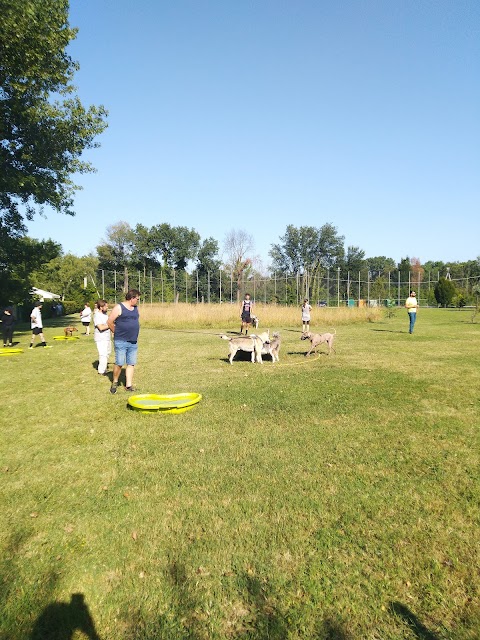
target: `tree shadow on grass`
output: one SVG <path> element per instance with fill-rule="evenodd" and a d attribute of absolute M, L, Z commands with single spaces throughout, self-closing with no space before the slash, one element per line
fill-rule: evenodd
<path fill-rule="evenodd" d="M 241 636 L 255 640 L 286 640 L 292 630 L 289 620 L 290 611 L 282 612 L 275 603 L 279 599 L 270 592 L 263 581 L 258 578 L 244 574 L 240 579 L 239 589 L 244 593 L 245 602 L 251 613 L 249 631 Z M 341 621 L 326 617 L 317 623 L 311 636 L 312 640 L 354 640 L 345 630 Z"/>
<path fill-rule="evenodd" d="M 0 574 L 0 638 L 8 638 L 8 640 L 24 640 L 29 637 L 29 632 L 31 628 L 31 621 L 34 617 L 36 611 L 40 611 L 46 602 L 50 601 L 59 577 L 54 571 L 29 581 L 25 579 L 22 569 L 25 559 L 26 548 L 29 540 L 34 533 L 26 529 L 13 532 L 7 543 L 1 548 Z"/>
<path fill-rule="evenodd" d="M 173 559 L 167 566 L 164 576 L 168 585 L 169 599 L 167 610 L 157 618 L 151 613 L 145 613 L 142 606 L 130 604 L 128 608 L 121 614 L 126 632 L 122 637 L 129 640 L 186 640 L 203 640 L 207 637 L 205 633 L 205 623 L 201 604 L 195 595 L 193 582 L 189 578 L 184 565 Z"/>
<path fill-rule="evenodd" d="M 406 606 L 399 602 L 391 602 L 391 608 L 396 615 L 404 619 L 415 634 L 419 640 L 440 640 L 439 636 L 438 636 L 427 629 L 411 611 Z"/>
<path fill-rule="evenodd" d="M 372 328 L 371 330 L 374 332 L 385 332 L 397 334 L 404 334 L 408 333 L 408 329 L 404 330 L 398 330 L 379 328 Z"/>
<path fill-rule="evenodd" d="M 342 624 L 338 621 L 327 618 L 328 619 L 323 620 L 318 629 L 315 636 L 315 640 L 353 640 L 352 636 L 343 629 Z"/>

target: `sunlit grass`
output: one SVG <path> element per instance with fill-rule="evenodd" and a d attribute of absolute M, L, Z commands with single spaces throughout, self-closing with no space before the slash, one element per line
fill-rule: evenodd
<path fill-rule="evenodd" d="M 387 320 L 380 311 L 375 322 L 344 322 L 350 310 L 314 309 L 314 329 L 337 328 L 336 355 L 305 358 L 306 344 L 300 340 L 300 314 L 271 316 L 263 325 L 282 332 L 280 364 L 253 365 L 245 358 L 227 362 L 227 344 L 217 337 L 220 331 L 238 330 L 237 314 L 212 317 L 212 327 L 196 326 L 187 306 L 164 309 L 170 323 L 178 313 L 180 325 L 160 329 L 146 328 L 148 305 L 143 305 L 137 383 L 142 393 L 201 392 L 204 400 L 190 412 L 177 416 L 147 415 L 127 410 L 123 386 L 115 396 L 109 395 L 109 380 L 95 374 L 96 350 L 90 337 L 67 343 L 52 340 L 62 332 L 60 325 L 46 327 L 50 351 L 39 348 L 0 361 L 0 383 L 3 391 L 2 432 L 0 639 L 83 638 L 67 626 L 90 620 L 102 640 L 264 639 L 413 640 L 473 640 L 478 637 L 480 488 L 478 418 L 480 379 L 477 349 L 480 325 L 472 324 L 466 311 L 421 311 L 414 336 L 409 336 L 406 312 Z M 83 594 L 84 608 L 80 607 L 72 594 Z M 18 340 L 27 347 L 27 329 Z"/>

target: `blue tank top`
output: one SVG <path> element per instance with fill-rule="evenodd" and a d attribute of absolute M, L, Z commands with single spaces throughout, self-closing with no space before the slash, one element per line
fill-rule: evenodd
<path fill-rule="evenodd" d="M 115 319 L 115 331 L 114 336 L 115 340 L 120 340 L 134 343 L 138 341 L 139 327 L 139 313 L 136 305 L 131 311 L 125 307 L 124 304 L 120 303 L 121 309 L 121 314 Z"/>

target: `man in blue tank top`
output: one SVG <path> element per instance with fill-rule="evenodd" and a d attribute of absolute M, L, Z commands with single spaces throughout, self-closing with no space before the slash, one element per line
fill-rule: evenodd
<path fill-rule="evenodd" d="M 114 336 L 115 362 L 113 373 L 113 381 L 110 389 L 110 393 L 115 394 L 117 390 L 119 377 L 123 366 L 126 365 L 126 391 L 134 391 L 133 382 L 134 367 L 137 361 L 137 357 L 139 328 L 139 314 L 137 306 L 140 298 L 140 293 L 137 289 L 132 289 L 127 292 L 124 303 L 116 304 L 109 315 L 107 323 Z"/>

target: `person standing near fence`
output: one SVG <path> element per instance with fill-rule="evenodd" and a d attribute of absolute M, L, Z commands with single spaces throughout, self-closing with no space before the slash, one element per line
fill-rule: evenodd
<path fill-rule="evenodd" d="M 303 332 L 306 333 L 310 331 L 310 326 L 309 328 L 310 320 L 310 315 L 312 308 L 310 304 L 308 299 L 304 299 L 304 302 L 302 306 L 302 318 Z"/>
<path fill-rule="evenodd" d="M 416 296 L 416 292 L 412 290 L 410 294 L 405 303 L 405 307 L 407 310 L 409 318 L 409 333 L 412 334 L 413 332 L 417 314 L 418 304 Z"/>
<path fill-rule="evenodd" d="M 115 361 L 112 384 L 110 389 L 110 393 L 115 394 L 117 390 L 119 378 L 123 366 L 126 365 L 126 391 L 134 391 L 133 382 L 134 367 L 137 361 L 138 344 L 137 344 L 140 326 L 139 323 L 139 314 L 137 306 L 140 298 L 140 292 L 135 289 L 130 289 L 125 296 L 125 303 L 119 303 L 114 306 L 112 311 L 108 317 L 108 326 L 114 335 Z"/>
<path fill-rule="evenodd" d="M 107 314 L 108 306 L 107 302 L 100 298 L 96 303 L 93 319 L 94 325 L 94 340 L 97 347 L 99 359 L 97 370 L 99 375 L 105 375 L 108 367 L 108 361 L 111 351 L 111 332 L 108 325 L 108 318 Z"/>
<path fill-rule="evenodd" d="M 250 294 L 246 293 L 244 299 L 242 303 L 241 312 L 241 322 L 242 320 L 240 334 L 242 334 L 245 327 L 245 335 L 247 335 L 252 321 L 251 316 L 253 309 L 253 303 L 250 298 Z"/>

